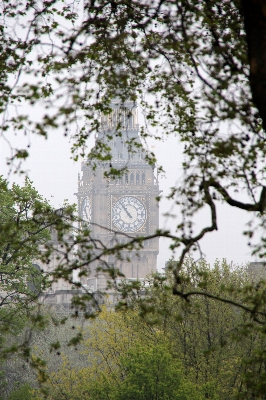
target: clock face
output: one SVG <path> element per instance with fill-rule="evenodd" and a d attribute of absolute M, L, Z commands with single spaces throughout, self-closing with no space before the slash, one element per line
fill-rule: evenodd
<path fill-rule="evenodd" d="M 146 211 L 145 207 L 141 201 L 137 198 L 132 196 L 124 196 L 115 203 L 112 208 L 112 222 L 115 227 L 120 231 L 129 233 L 138 231 L 144 224 L 146 220 Z"/>
<path fill-rule="evenodd" d="M 83 221 L 83 223 L 87 225 L 88 226 L 90 226 L 91 218 L 91 203 L 89 199 L 90 198 L 84 198 L 82 203 L 81 212 L 81 217 Z"/>

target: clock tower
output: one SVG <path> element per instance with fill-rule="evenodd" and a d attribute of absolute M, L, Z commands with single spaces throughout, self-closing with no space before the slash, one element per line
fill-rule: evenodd
<path fill-rule="evenodd" d="M 102 115 L 100 128 L 96 142 L 96 147 L 92 150 L 91 155 L 97 149 L 102 149 L 102 162 L 94 161 L 90 155 L 86 162 L 82 162 L 82 175 L 79 179 L 77 196 L 79 212 L 83 224 L 87 224 L 91 232 L 92 238 L 96 240 L 99 247 L 103 246 L 112 247 L 118 244 L 125 244 L 133 238 L 151 235 L 159 228 L 159 207 L 156 199 L 159 195 L 158 177 L 154 175 L 154 167 L 149 164 L 146 158 L 147 153 L 143 147 L 139 137 L 138 129 L 137 110 L 136 104 L 130 100 L 122 103 L 120 98 L 115 98 L 111 104 L 111 113 L 107 115 Z M 106 277 L 96 272 L 101 262 L 105 268 L 109 266 L 117 268 L 128 280 L 142 279 L 152 272 L 156 271 L 157 257 L 159 249 L 159 238 L 154 238 L 142 242 L 142 248 L 130 251 L 123 250 L 119 257 L 115 255 L 109 255 L 92 265 L 89 277 L 83 278 L 83 284 L 91 286 L 94 291 L 106 288 Z M 107 153 L 111 155 L 111 161 L 105 161 Z M 112 171 L 122 171 L 119 175 L 111 174 Z"/>

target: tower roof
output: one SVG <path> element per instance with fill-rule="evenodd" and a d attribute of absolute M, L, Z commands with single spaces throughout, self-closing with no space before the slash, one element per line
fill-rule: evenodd
<path fill-rule="evenodd" d="M 118 169 L 127 167 L 129 165 L 136 164 L 144 166 L 142 167 L 148 166 L 146 159 L 147 152 L 143 147 L 139 135 L 139 129 L 137 107 L 136 102 L 130 100 L 122 101 L 119 97 L 115 97 L 110 104 L 111 112 L 108 114 L 102 114 L 101 116 L 100 129 L 97 137 L 95 146 L 90 155 L 97 151 L 102 150 L 102 152 L 110 155 L 110 161 L 113 167 Z"/>

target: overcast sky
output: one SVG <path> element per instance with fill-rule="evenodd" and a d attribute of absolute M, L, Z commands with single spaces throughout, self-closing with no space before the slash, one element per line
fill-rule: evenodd
<path fill-rule="evenodd" d="M 30 156 L 23 166 L 38 191 L 56 207 L 60 207 L 66 198 L 70 203 L 76 202 L 77 185 L 81 162 L 74 162 L 71 158 L 69 138 L 63 136 L 63 131 L 53 132 L 49 134 L 48 140 L 33 135 L 29 137 L 17 136 L 9 137 L 14 147 L 20 148 L 29 145 Z M 218 232 L 209 233 L 201 243 L 202 250 L 208 262 L 213 263 L 216 259 L 226 258 L 228 262 L 236 264 L 244 264 L 251 260 L 256 261 L 256 259 L 251 257 L 250 249 L 247 245 L 247 240 L 242 234 L 249 219 L 246 212 L 222 204 L 218 209 Z M 165 174 L 160 179 L 160 187 L 163 191 L 163 195 L 167 195 L 170 187 L 174 186 L 182 177 L 181 163 L 182 159 L 181 147 L 177 137 L 172 137 L 160 142 L 154 142 L 150 143 L 158 158 L 159 162 L 165 168 Z M 166 218 L 162 215 L 171 209 L 171 204 L 166 200 L 160 203 L 160 227 L 174 229 L 175 219 Z M 0 173 L 7 177 L 8 171 L 6 160 L 10 154 L 8 144 L 1 138 L 0 143 Z M 168 249 L 169 243 L 167 239 L 160 239 L 160 253 L 158 259 L 158 268 L 162 268 L 172 254 Z M 198 228 L 208 221 L 210 217 L 207 210 L 196 218 Z M 13 174 L 8 177 L 10 181 L 23 182 L 23 178 Z M 94 143 L 92 137 L 89 145 Z M 200 256 L 195 252 L 196 259 Z M 170 210 L 175 212 L 179 210 Z"/>

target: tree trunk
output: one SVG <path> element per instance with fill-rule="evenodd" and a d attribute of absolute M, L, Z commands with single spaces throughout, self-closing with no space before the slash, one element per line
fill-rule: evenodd
<path fill-rule="evenodd" d="M 249 64 L 250 64 L 250 84 L 254 103 L 258 109 L 263 122 L 263 127 L 266 132 L 266 0 L 242 0 L 242 4 L 244 17 L 244 21 L 247 40 Z"/>

